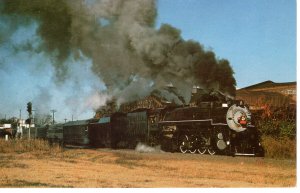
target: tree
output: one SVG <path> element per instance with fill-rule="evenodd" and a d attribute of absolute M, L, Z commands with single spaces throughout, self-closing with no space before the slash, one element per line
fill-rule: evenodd
<path fill-rule="evenodd" d="M 51 114 L 43 114 L 37 113 L 35 116 L 35 123 L 39 125 L 53 124 L 52 123 L 52 118 Z"/>

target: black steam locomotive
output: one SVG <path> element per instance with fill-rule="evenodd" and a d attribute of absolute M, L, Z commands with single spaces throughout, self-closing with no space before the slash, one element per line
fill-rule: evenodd
<path fill-rule="evenodd" d="M 243 155 L 264 156 L 264 151 L 260 143 L 260 138 L 258 130 L 251 122 L 251 114 L 247 106 L 241 101 L 237 101 L 229 100 L 224 103 L 219 100 L 209 101 L 203 100 L 193 107 L 189 106 L 181 107 L 171 107 L 151 109 L 138 109 L 128 113 L 117 112 L 108 116 L 104 116 L 99 119 L 92 119 L 81 121 L 73 121 L 63 124 L 63 135 L 61 139 L 65 145 L 77 145 L 93 147 L 124 148 L 135 148 L 139 142 L 153 146 L 161 145 L 162 150 L 173 152 L 178 151 L 184 153 L 198 153 L 202 154 L 207 153 L 211 155 L 217 154 L 234 155 Z"/>
<path fill-rule="evenodd" d="M 212 155 L 217 153 L 231 155 L 248 155 L 263 156 L 264 152 L 260 142 L 260 138 L 258 130 L 251 123 L 251 114 L 246 105 L 244 105 L 242 101 L 234 101 L 233 103 L 203 102 L 197 107 L 188 107 L 178 108 L 166 113 L 163 120 L 159 122 L 161 130 L 161 136 L 162 148 L 173 152 L 174 151 L 178 150 L 183 153 L 195 153 L 197 152 L 201 154 L 208 153 Z"/>

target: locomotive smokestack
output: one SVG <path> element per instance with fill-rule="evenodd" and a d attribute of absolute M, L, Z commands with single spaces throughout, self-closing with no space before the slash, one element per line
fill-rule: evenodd
<path fill-rule="evenodd" d="M 171 83 L 166 86 L 167 87 L 167 91 L 174 94 L 176 96 L 178 96 L 176 97 L 180 100 L 181 104 L 186 104 L 186 102 L 183 96 L 181 96 L 178 92 L 177 88 L 172 85 L 174 84 Z"/>
<path fill-rule="evenodd" d="M 233 71 L 228 60 L 219 60 L 212 51 L 207 51 L 197 42 L 190 40 L 186 41 L 180 36 L 180 31 L 168 24 L 161 25 L 157 31 L 154 26 L 157 14 L 156 1 L 152 0 L 137 0 L 91 1 L 77 0 L 73 1 L 63 0 L 30 1 L 16 0 L 4 0 L 0 3 L 3 5 L 2 14 L 6 16 L 11 23 L 25 24 L 32 22 L 38 23 L 37 33 L 43 40 L 39 48 L 52 57 L 56 73 L 57 80 L 62 81 L 68 77 L 68 69 L 73 67 L 65 62 L 70 58 L 77 60 L 83 57 L 91 58 L 92 64 L 92 70 L 104 83 L 107 89 L 105 92 L 117 99 L 118 103 L 136 100 L 148 95 L 155 90 L 163 91 L 166 84 L 171 83 L 177 88 L 176 93 L 173 89 L 167 93 L 176 95 L 183 104 L 190 101 L 193 85 L 199 85 L 205 89 L 216 89 L 234 96 L 236 82 L 233 76 Z"/>

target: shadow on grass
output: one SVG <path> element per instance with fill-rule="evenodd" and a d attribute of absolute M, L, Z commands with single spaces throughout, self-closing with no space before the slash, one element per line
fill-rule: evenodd
<path fill-rule="evenodd" d="M 146 165 L 142 163 L 138 163 L 144 159 L 142 157 L 138 155 L 130 154 L 117 153 L 115 154 L 118 158 L 115 161 L 115 163 L 127 168 L 132 169 L 136 167 L 141 167 Z"/>
<path fill-rule="evenodd" d="M 28 168 L 28 165 L 20 163 L 11 162 L 3 161 L 0 160 L 0 168 L 21 168 L 25 169 Z"/>
<path fill-rule="evenodd" d="M 63 186 L 51 184 L 44 183 L 31 181 L 21 180 L 15 180 L 13 182 L 9 182 L 3 186 L 6 187 L 13 187 L 18 188 L 25 187 L 23 188 L 28 187 L 39 187 L 56 188 L 73 188 L 73 186 Z"/>

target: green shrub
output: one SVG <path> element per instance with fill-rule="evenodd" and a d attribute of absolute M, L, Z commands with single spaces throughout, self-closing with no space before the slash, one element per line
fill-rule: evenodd
<path fill-rule="evenodd" d="M 275 158 L 279 158 L 296 159 L 296 120 L 287 119 L 269 118 L 271 117 L 263 119 L 258 120 L 256 124 L 262 136 L 262 144 L 265 150 L 265 157 Z"/>
<path fill-rule="evenodd" d="M 295 139 L 296 133 L 296 123 L 295 121 L 281 120 L 274 120 L 271 119 L 267 120 L 260 120 L 257 125 L 257 126 L 262 134 L 262 135 L 269 136 L 270 136 L 274 138 L 282 138 L 287 137 L 291 139 Z"/>

